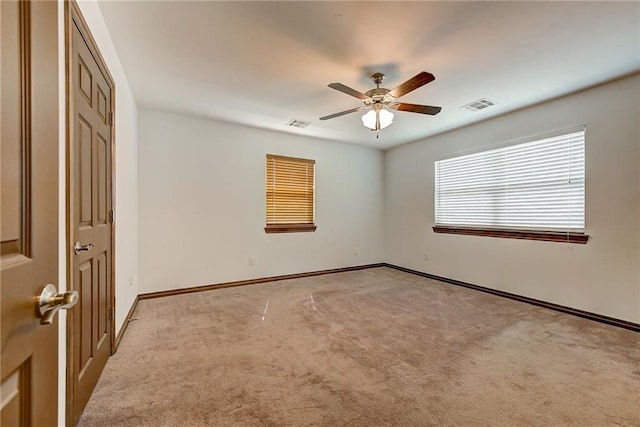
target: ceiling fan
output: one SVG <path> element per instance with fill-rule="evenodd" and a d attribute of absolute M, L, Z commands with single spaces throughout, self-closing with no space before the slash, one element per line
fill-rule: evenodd
<path fill-rule="evenodd" d="M 330 83 L 328 87 L 360 99 L 365 104 L 362 106 L 325 116 L 320 118 L 320 120 L 326 120 L 359 111 L 371 110 L 362 117 L 363 125 L 376 132 L 378 139 L 380 130 L 390 125 L 393 120 L 393 113 L 383 107 L 386 107 L 394 110 L 418 113 L 422 114 L 435 115 L 441 111 L 441 107 L 395 102 L 398 98 L 434 80 L 433 74 L 423 71 L 392 90 L 379 87 L 386 75 L 382 73 L 374 73 L 369 78 L 376 84 L 376 88 L 362 93 L 343 84 L 339 83 Z"/>

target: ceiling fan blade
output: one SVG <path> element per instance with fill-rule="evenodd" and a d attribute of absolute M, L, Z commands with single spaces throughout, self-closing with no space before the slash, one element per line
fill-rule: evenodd
<path fill-rule="evenodd" d="M 362 107 L 358 107 L 348 110 L 347 110 L 329 115 L 319 118 L 319 120 L 326 120 L 330 119 L 362 110 L 370 108 L 367 106 L 360 106 Z"/>
<path fill-rule="evenodd" d="M 370 97 L 358 91 L 340 83 L 331 83 L 327 86 L 329 87 L 362 100 L 366 100 L 371 99 Z"/>
<path fill-rule="evenodd" d="M 433 74 L 423 71 L 412 78 L 408 80 L 389 92 L 389 94 L 396 98 L 398 98 L 428 83 L 436 79 Z"/>
<path fill-rule="evenodd" d="M 396 110 L 401 111 L 411 112 L 432 115 L 436 115 L 441 111 L 442 107 L 430 106 L 413 104 L 393 102 L 393 103 L 388 104 L 389 107 Z"/>

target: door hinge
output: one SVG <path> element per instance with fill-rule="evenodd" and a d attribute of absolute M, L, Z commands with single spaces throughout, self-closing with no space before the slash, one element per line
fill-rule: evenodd
<path fill-rule="evenodd" d="M 112 307 L 110 311 L 110 320 L 114 320 L 115 316 L 115 307 Z"/>
<path fill-rule="evenodd" d="M 108 216 L 109 220 L 110 223 L 114 223 L 115 215 L 114 211 L 113 210 L 109 210 Z"/>
<path fill-rule="evenodd" d="M 110 112 L 112 113 L 109 113 L 109 119 L 108 117 L 109 125 L 112 126 L 113 126 L 114 122 L 114 113 Z"/>

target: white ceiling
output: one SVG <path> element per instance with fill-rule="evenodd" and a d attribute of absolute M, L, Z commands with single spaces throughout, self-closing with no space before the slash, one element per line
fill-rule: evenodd
<path fill-rule="evenodd" d="M 640 2 L 331 2 L 271 2 L 99 1 L 100 6 L 138 106 L 193 115 L 384 149 L 472 123 L 640 70 Z M 401 98 L 404 102 L 442 106 L 442 112 L 435 116 L 396 111 L 393 125 L 381 131 L 380 139 L 361 125 L 360 112 L 321 122 L 319 117 L 362 105 L 360 100 L 326 87 L 328 83 L 339 82 L 363 92 L 374 87 L 367 75 L 378 70 L 387 74 L 384 86 L 391 89 L 421 71 L 434 73 L 436 80 Z M 476 113 L 459 107 L 484 96 L 498 105 Z M 285 125 L 293 118 L 311 122 L 307 128 L 297 129 Z"/>

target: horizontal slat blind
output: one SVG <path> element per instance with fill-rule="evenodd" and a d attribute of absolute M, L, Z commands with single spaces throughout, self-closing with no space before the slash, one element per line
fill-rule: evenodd
<path fill-rule="evenodd" d="M 267 225 L 314 224 L 314 182 L 315 164 L 314 160 L 294 158 L 267 154 L 266 167 L 266 219 Z"/>
<path fill-rule="evenodd" d="M 435 225 L 452 226 L 474 226 L 510 229 L 584 231 L 585 203 L 585 131 L 571 133 L 439 161 L 435 161 Z"/>

